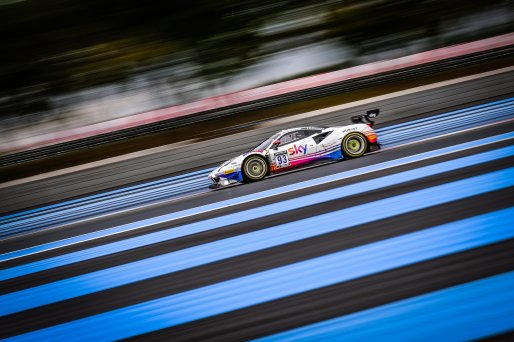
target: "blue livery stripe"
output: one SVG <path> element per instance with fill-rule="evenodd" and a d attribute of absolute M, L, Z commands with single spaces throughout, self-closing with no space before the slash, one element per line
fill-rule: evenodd
<path fill-rule="evenodd" d="M 301 293 L 400 267 L 505 240 L 514 237 L 514 231 L 510 226 L 514 209 L 510 208 L 466 219 L 327 255 L 196 289 L 100 314 L 21 335 L 8 339 L 13 341 L 46 340 L 54 340 L 56 336 L 63 340 L 72 339 L 90 341 L 116 340 L 186 323 Z M 496 180 L 501 176 L 513 176 L 500 173 L 487 175 Z M 476 183 L 483 179 L 474 178 Z"/>
<path fill-rule="evenodd" d="M 289 157 L 290 161 L 299 161 L 307 159 L 313 159 L 320 158 L 335 151 L 341 150 L 339 145 L 335 145 L 333 146 L 332 146 L 327 149 L 313 153 L 306 155 L 293 156 Z"/>

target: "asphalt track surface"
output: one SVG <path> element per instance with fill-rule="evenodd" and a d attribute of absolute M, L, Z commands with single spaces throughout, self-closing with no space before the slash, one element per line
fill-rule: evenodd
<path fill-rule="evenodd" d="M 192 194 L 67 225 L 44 229 L 3 240 L 0 249 L 0 337 L 15 340 L 114 340 L 118 339 L 192 341 L 203 340 L 328 340 L 462 340 L 511 337 L 514 326 L 514 150 L 514 120 L 505 120 L 395 146 L 357 159 L 334 163 L 270 178 L 257 183 Z"/>

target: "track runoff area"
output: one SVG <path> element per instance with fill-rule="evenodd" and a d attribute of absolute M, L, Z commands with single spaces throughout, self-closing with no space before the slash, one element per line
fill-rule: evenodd
<path fill-rule="evenodd" d="M 119 214 L 93 216 L 61 229 L 58 221 L 49 229 L 32 229 L 29 233 L 4 240 L 0 260 L 0 314 L 2 318 L 0 337 L 15 341 L 149 339 L 176 340 L 313 340 L 320 339 L 351 340 L 379 339 L 404 340 L 463 340 L 511 336 L 514 325 L 514 189 L 514 121 L 511 114 L 503 117 L 492 109 L 497 103 L 472 108 L 474 112 L 496 119 L 469 124 L 469 114 L 452 124 L 443 115 L 405 124 L 405 129 L 418 126 L 432 134 L 401 134 L 402 127 L 391 128 L 382 135 L 388 146 L 382 151 L 358 159 L 335 163 L 271 178 L 252 184 L 187 196 L 138 211 L 120 209 Z M 49 211 L 31 211 L 32 218 L 49 219 Z M 437 122 L 453 129 L 434 128 Z M 114 199 L 128 193 L 108 194 Z"/>

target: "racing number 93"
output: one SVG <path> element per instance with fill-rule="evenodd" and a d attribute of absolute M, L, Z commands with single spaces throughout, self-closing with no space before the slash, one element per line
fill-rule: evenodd
<path fill-rule="evenodd" d="M 277 168 L 279 168 L 289 166 L 289 162 L 287 153 L 282 154 L 276 155 L 276 160 L 275 160 Z"/>

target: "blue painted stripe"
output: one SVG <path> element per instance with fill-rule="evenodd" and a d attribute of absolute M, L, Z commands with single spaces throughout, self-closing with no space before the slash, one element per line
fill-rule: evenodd
<path fill-rule="evenodd" d="M 514 271 L 498 275 L 426 294 L 310 325 L 256 340 L 261 342 L 290 341 L 394 341 L 400 342 L 421 341 L 466 341 L 475 340 L 503 333 L 514 329 Z"/>
<path fill-rule="evenodd" d="M 80 220 L 125 209 L 144 204 L 148 204 L 186 194 L 191 194 L 205 189 L 209 182 L 206 178 L 208 169 L 120 189 L 109 192 L 81 198 L 14 214 L 0 217 L 0 237 L 14 235 L 26 232 L 70 223 Z M 513 98 L 508 99 L 446 113 L 428 118 L 415 120 L 411 122 L 387 127 L 378 130 L 380 141 L 385 148 L 425 138 L 476 126 L 489 122 L 496 121 L 514 116 Z"/>
<path fill-rule="evenodd" d="M 510 97 L 505 99 L 474 106 L 465 108 L 436 115 L 413 121 L 411 121 L 386 127 L 382 129 L 384 132 L 388 130 L 399 129 L 410 127 L 412 123 L 425 123 L 434 120 L 442 119 L 444 118 L 462 115 L 466 115 L 468 112 L 472 111 L 488 109 L 490 107 L 510 105 L 514 102 L 514 97 Z"/>
<path fill-rule="evenodd" d="M 398 132 L 385 134 L 377 131 L 381 143 L 386 147 L 390 147 L 409 142 L 437 136 L 441 134 L 441 132 L 448 133 L 459 131 L 497 121 L 514 117 L 514 106 L 512 106 L 507 109 L 492 111 L 486 113 L 482 113 L 467 117 L 461 118 L 448 118 L 448 119 L 438 123 L 437 122 L 433 123 L 429 126 L 415 129 L 411 129 Z"/>
<path fill-rule="evenodd" d="M 119 189 L 118 193 L 114 194 L 106 193 L 98 194 L 99 199 L 85 198 L 84 202 L 79 199 L 76 201 L 80 202 L 72 205 L 60 206 L 51 210 L 46 210 L 44 214 L 38 212 L 34 212 L 24 216 L 24 221 L 30 223 L 31 219 L 44 217 L 51 218 L 72 209 L 84 208 L 88 205 L 92 205 L 115 200 L 119 200 L 120 196 L 128 196 L 126 195 L 139 196 L 145 193 L 152 193 L 152 191 L 161 191 L 169 188 L 178 190 L 186 183 L 190 184 L 198 181 L 198 179 L 190 179 L 186 177 L 180 177 L 182 178 L 155 185 L 145 184 L 135 189 Z M 12 223 L 19 219 L 18 217 L 12 217 L 5 220 L 4 223 Z"/>
<path fill-rule="evenodd" d="M 514 132 L 503 134 L 473 141 L 394 160 L 351 170 L 311 180 L 297 183 L 223 201 L 156 217 L 78 236 L 20 250 L 7 253 L 0 255 L 0 261 L 3 261 L 39 252 L 103 237 L 140 228 L 162 223 L 208 211 L 216 210 L 222 208 L 284 193 L 318 185 L 325 183 L 360 175 L 426 159 L 483 145 L 496 142 L 501 140 L 514 138 Z M 229 216 L 225 216 L 224 221 L 210 221 L 205 224 L 190 229 L 190 232 L 181 233 L 175 229 L 175 235 L 170 235 L 165 239 L 169 239 L 204 231 L 225 225 Z M 255 216 L 244 217 L 238 216 L 235 223 L 262 216 L 269 213 L 257 209 Z M 271 209 L 275 213 L 283 211 L 277 205 Z M 163 239 L 159 234 L 166 234 L 159 232 L 154 235 L 156 239 Z M 147 241 L 161 241 L 151 239 Z M 133 246 L 142 246 L 143 244 Z"/>
<path fill-rule="evenodd" d="M 449 115 L 439 119 L 431 117 L 417 121 L 407 127 L 388 126 L 379 130 L 381 135 L 389 137 L 395 137 L 400 134 L 409 133 L 414 133 L 420 131 L 426 131 L 427 128 L 439 126 L 440 127 L 455 127 L 459 128 L 463 124 L 465 125 L 475 123 L 480 124 L 489 120 L 494 120 L 495 115 L 499 117 L 499 120 L 504 119 L 502 116 L 508 116 L 512 111 L 514 106 L 514 102 L 501 105 L 494 105 L 490 106 L 485 109 L 476 110 L 472 107 L 459 115 Z M 427 119 L 431 119 L 424 122 L 422 121 Z"/>
<path fill-rule="evenodd" d="M 73 200 L 58 203 L 16 213 L 7 215 L 1 217 L 1 223 L 5 220 L 8 222 L 9 219 L 29 214 L 38 213 L 42 211 L 52 209 L 82 202 L 106 196 L 115 195 L 126 192 L 139 189 L 162 184 L 171 181 L 175 181 L 194 176 L 199 175 L 203 175 L 213 170 L 209 168 L 198 171 L 171 177 L 159 180 L 144 183 L 133 186 L 126 187 L 119 189 L 85 197 L 83 197 Z"/>
<path fill-rule="evenodd" d="M 199 233 L 198 227 L 204 230 L 211 230 L 230 224 L 234 224 L 293 209 L 299 208 L 375 190 L 386 186 L 390 186 L 422 178 L 507 157 L 514 155 L 514 146 L 506 147 L 415 169 L 325 191 L 285 201 L 216 218 L 176 227 L 161 231 L 119 241 L 66 254 L 25 264 L 0 271 L 0 281 L 6 280 L 17 277 L 79 262 L 164 241 L 183 236 L 189 233 Z M 309 231 L 312 235 L 324 230 Z M 170 261 L 163 261 L 161 263 L 169 263 Z"/>
<path fill-rule="evenodd" d="M 346 250 L 215 284 L 77 320 L 14 337 L 12 341 L 41 340 L 54 340 L 57 336 L 62 340 L 70 339 L 103 341 L 121 339 L 213 316 L 339 283 L 427 260 L 513 238 L 514 232 L 510 227 L 514 210 L 510 208 L 443 225 L 417 232 Z"/>
<path fill-rule="evenodd" d="M 358 225 L 449 202 L 514 185 L 514 167 L 504 170 L 453 182 L 337 211 L 231 238 L 117 266 L 102 270 L 0 296 L 0 302 L 4 303 L 0 309 L 0 314 L 5 315 L 96 292 L 135 282 L 251 252 Z M 315 196 L 323 196 L 319 193 Z"/>
<path fill-rule="evenodd" d="M 507 106 L 495 106 L 487 108 L 487 111 L 469 111 L 460 116 L 458 115 L 447 117 L 437 120 L 431 120 L 427 123 L 421 123 L 415 122 L 407 128 L 404 127 L 400 128 L 393 126 L 388 127 L 378 130 L 383 135 L 389 138 L 396 138 L 397 135 L 402 135 L 406 133 L 414 133 L 432 130 L 432 127 L 437 127 L 450 128 L 454 127 L 459 128 L 463 126 L 476 123 L 481 124 L 489 120 L 493 120 L 497 117 L 502 120 L 505 115 L 507 117 L 512 114 L 514 105 L 512 103 Z"/>
<path fill-rule="evenodd" d="M 51 226 L 56 222 L 62 224 L 73 221 L 76 217 L 76 211 L 79 210 L 82 214 L 87 213 L 93 213 L 97 215 L 111 211 L 113 204 L 119 210 L 138 204 L 140 205 L 145 204 L 154 200 L 161 200 L 165 198 L 171 198 L 177 195 L 188 193 L 193 193 L 195 189 L 206 188 L 210 182 L 202 176 L 202 179 L 187 179 L 160 186 L 155 189 L 141 189 L 136 193 L 120 194 L 107 201 L 105 200 L 89 203 L 82 203 L 80 206 L 59 210 L 51 214 L 46 214 L 40 216 L 36 215 L 32 217 L 21 220 L 15 220 L 2 225 L 0 236 L 9 235 L 15 231 L 18 233 L 28 230 L 32 230 L 31 225 L 36 225 L 40 228 Z"/>
<path fill-rule="evenodd" d="M 507 110 L 488 112 L 488 115 L 483 115 L 460 119 L 449 119 L 445 122 L 432 124 L 430 127 L 425 127 L 417 129 L 408 130 L 394 134 L 383 134 L 379 132 L 378 133 L 380 141 L 385 147 L 390 147 L 409 142 L 441 135 L 441 132 L 447 133 L 451 133 L 497 121 L 514 117 L 514 107 L 512 107 Z"/>

